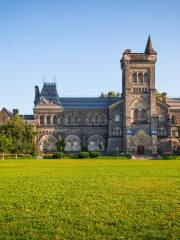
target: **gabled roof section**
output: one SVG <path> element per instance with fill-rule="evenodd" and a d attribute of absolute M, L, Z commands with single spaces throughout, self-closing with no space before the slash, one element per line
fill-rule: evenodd
<path fill-rule="evenodd" d="M 14 115 L 11 113 L 12 112 L 7 109 L 3 107 L 1 111 L 0 112 L 1 112 L 5 111 L 10 117 Z"/>
<path fill-rule="evenodd" d="M 40 95 L 51 101 L 52 101 L 57 104 L 60 104 L 60 100 L 57 92 L 56 83 L 44 83 L 43 87 L 41 91 L 41 94 Z"/>
<path fill-rule="evenodd" d="M 59 103 L 60 100 L 57 102 L 53 100 L 50 100 L 43 96 L 41 96 L 38 103 L 35 105 L 34 109 L 62 109 L 62 107 Z"/>

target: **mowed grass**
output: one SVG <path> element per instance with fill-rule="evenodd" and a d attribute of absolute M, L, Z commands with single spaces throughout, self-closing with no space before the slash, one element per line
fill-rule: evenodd
<path fill-rule="evenodd" d="M 83 160 L 30 160 L 0 160 L 0 239 L 84 239 L 100 240 L 113 239 L 180 239 L 180 161 L 176 160 L 145 160 L 105 160 L 101 159 Z"/>

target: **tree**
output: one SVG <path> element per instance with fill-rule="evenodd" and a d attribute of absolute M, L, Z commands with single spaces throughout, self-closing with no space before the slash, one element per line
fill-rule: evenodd
<path fill-rule="evenodd" d="M 11 151 L 13 153 L 31 153 L 31 154 L 35 151 L 35 147 L 34 138 L 36 133 L 34 132 L 33 127 L 32 125 L 25 122 L 19 115 L 15 115 L 12 119 L 0 127 L 0 133 L 3 133 L 4 135 L 12 140 L 12 144 Z"/>
<path fill-rule="evenodd" d="M 12 139 L 3 134 L 0 134 L 0 152 L 3 153 L 3 155 L 2 159 L 4 159 L 4 152 L 5 153 L 11 151 L 12 145 Z"/>
<path fill-rule="evenodd" d="M 57 142 L 57 147 L 58 151 L 64 151 L 65 147 L 65 143 L 64 139 L 62 139 Z"/>
<path fill-rule="evenodd" d="M 118 92 L 112 91 L 107 92 L 109 93 L 104 93 L 102 92 L 100 96 L 102 98 L 106 97 L 107 98 L 108 97 L 110 98 L 113 97 L 111 98 L 115 97 L 119 97 L 122 95 Z"/>

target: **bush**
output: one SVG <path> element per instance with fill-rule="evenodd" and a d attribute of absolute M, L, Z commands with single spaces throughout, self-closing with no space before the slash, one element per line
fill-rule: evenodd
<path fill-rule="evenodd" d="M 59 152 L 57 153 L 53 153 L 52 158 L 55 159 L 59 159 L 64 158 L 64 153 L 63 152 Z"/>
<path fill-rule="evenodd" d="M 80 152 L 78 156 L 80 157 L 78 158 L 88 158 L 89 156 L 89 152 Z"/>
<path fill-rule="evenodd" d="M 96 158 L 100 156 L 100 152 L 90 152 L 89 155 L 91 158 Z"/>

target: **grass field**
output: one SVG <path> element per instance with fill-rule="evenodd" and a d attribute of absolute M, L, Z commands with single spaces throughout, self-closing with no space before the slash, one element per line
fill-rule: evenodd
<path fill-rule="evenodd" d="M 70 239 L 74 240 L 79 239 L 89 240 L 124 239 L 180 239 L 180 161 L 176 160 L 145 160 L 106 160 L 100 159 L 86 160 L 0 160 L 0 239 Z"/>

